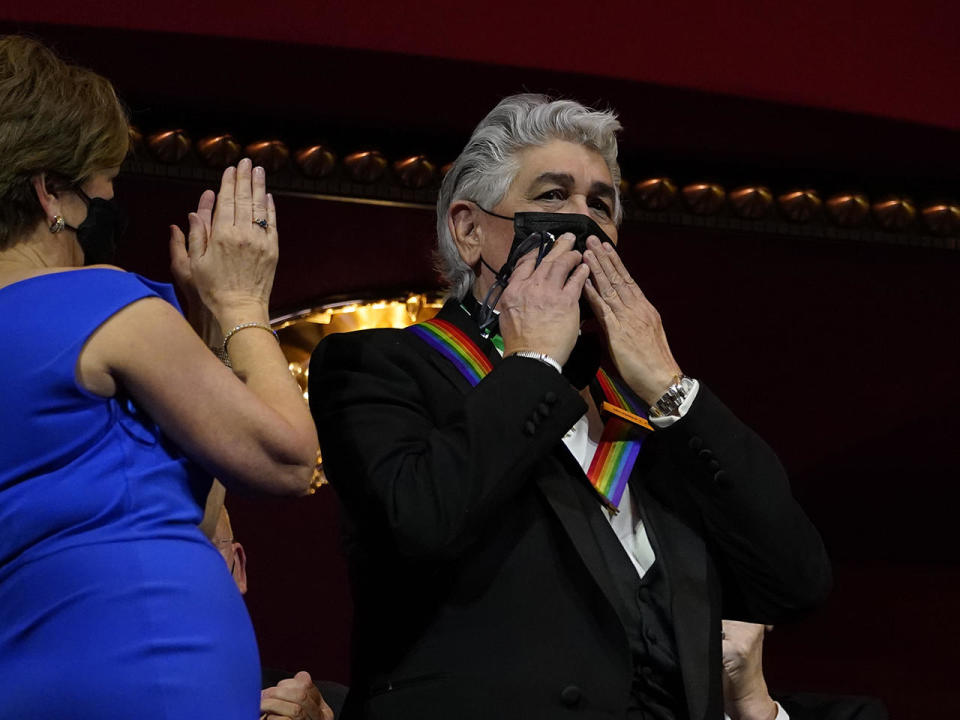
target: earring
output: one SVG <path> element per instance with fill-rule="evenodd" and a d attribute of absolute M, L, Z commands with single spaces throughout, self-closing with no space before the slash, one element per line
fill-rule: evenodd
<path fill-rule="evenodd" d="M 64 229 L 65 225 L 65 221 L 62 215 L 54 215 L 54 219 L 49 228 L 49 231 L 53 234 L 58 233 Z"/>

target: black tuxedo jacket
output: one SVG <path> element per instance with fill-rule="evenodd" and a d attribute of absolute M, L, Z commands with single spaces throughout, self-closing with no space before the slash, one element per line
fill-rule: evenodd
<path fill-rule="evenodd" d="M 447 303 L 440 314 L 472 337 L 491 359 L 495 367 L 474 389 L 449 361 L 408 330 L 373 330 L 328 336 L 314 352 L 309 373 L 311 408 L 318 426 L 325 470 L 341 501 L 355 607 L 353 678 L 344 718 L 482 718 L 623 717 L 629 701 L 633 664 L 624 627 L 624 598 L 613 581 L 612 565 L 628 559 L 602 554 L 597 538 L 612 531 L 583 472 L 561 439 L 587 408 L 577 391 L 555 370 L 533 358 L 501 358 L 456 303 Z M 684 419 L 648 437 L 630 482 L 659 546 L 658 562 L 666 574 L 687 706 L 691 718 L 722 718 L 720 617 L 777 624 L 823 600 L 831 578 L 821 539 L 791 495 L 786 476 L 773 452 L 701 384 L 697 399 Z"/>

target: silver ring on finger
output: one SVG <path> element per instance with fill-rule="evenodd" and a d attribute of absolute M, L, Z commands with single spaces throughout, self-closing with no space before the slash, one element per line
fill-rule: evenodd
<path fill-rule="evenodd" d="M 267 230 L 268 226 L 268 221 L 263 218 L 253 218 L 252 222 L 260 227 L 264 230 Z"/>

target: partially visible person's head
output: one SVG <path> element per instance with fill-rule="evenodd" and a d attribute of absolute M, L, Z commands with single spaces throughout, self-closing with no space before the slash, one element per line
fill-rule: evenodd
<path fill-rule="evenodd" d="M 65 63 L 39 41 L 19 36 L 0 36 L 0 193 L 0 250 L 4 250 L 35 229 L 40 222 L 50 223 L 33 181 L 42 176 L 44 187 L 54 194 L 98 182 L 95 177 L 121 164 L 128 150 L 129 140 L 127 116 L 110 83 L 92 71 Z"/>
<path fill-rule="evenodd" d="M 236 542 L 226 507 L 221 508 L 211 541 L 223 557 L 239 590 L 243 595 L 247 590 L 246 561 L 244 548 L 240 543 Z"/>
<path fill-rule="evenodd" d="M 451 217 L 451 209 L 457 201 L 469 201 L 489 210 L 495 209 L 503 199 L 520 172 L 527 150 L 549 146 L 576 145 L 601 159 L 607 170 L 606 177 L 614 189 L 608 220 L 614 226 L 619 223 L 622 213 L 618 189 L 620 178 L 616 133 L 622 128 L 614 112 L 593 110 L 571 100 L 553 100 L 543 95 L 523 94 L 505 98 L 480 122 L 464 149 L 444 178 L 437 204 L 438 265 L 449 287 L 449 295 L 462 298 L 472 286 L 475 278 L 474 268 L 464 258 L 456 237 L 455 219 Z M 547 211 L 578 212 L 578 209 L 530 207 Z"/>

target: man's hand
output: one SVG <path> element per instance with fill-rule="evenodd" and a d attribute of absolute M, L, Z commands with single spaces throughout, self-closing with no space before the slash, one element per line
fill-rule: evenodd
<path fill-rule="evenodd" d="M 523 350 L 546 354 L 562 365 L 566 362 L 576 341 L 579 330 L 579 297 L 590 270 L 581 263 L 582 255 L 572 249 L 576 237 L 571 232 L 561 236 L 539 266 L 535 266 L 537 251 L 532 251 L 523 257 L 516 266 L 498 304 L 500 311 L 499 326 L 504 342 L 504 356 Z"/>
<path fill-rule="evenodd" d="M 736 621 L 722 620 L 724 638 L 722 643 L 723 685 L 725 711 L 732 720 L 773 720 L 778 715 L 778 708 L 769 694 L 762 670 L 762 648 L 765 629 L 763 625 Z"/>
<path fill-rule="evenodd" d="M 590 236 L 583 260 L 590 270 L 591 277 L 585 285 L 586 296 L 605 331 L 611 355 L 618 372 L 636 394 L 649 404 L 655 403 L 672 384 L 680 369 L 671 353 L 659 315 L 630 276 L 612 245 L 600 243 L 596 237 Z"/>
<path fill-rule="evenodd" d="M 314 684 L 309 673 L 301 670 L 292 678 L 280 681 L 277 686 L 261 691 L 260 720 L 276 720 L 280 718 L 291 718 L 297 720 L 333 720 L 334 716 L 332 709 L 325 703 L 321 694 Z"/>

